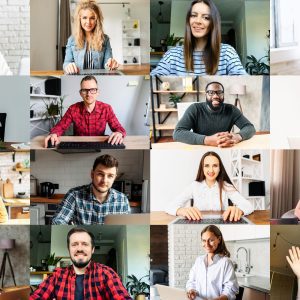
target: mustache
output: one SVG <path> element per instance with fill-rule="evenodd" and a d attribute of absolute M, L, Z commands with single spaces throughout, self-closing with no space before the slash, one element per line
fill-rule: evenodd
<path fill-rule="evenodd" d="M 83 251 L 77 251 L 75 254 L 75 255 L 80 254 L 88 255 Z"/>

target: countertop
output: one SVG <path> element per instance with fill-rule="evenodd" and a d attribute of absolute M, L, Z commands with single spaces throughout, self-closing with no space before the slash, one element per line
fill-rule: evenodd
<path fill-rule="evenodd" d="M 249 288 L 252 289 L 265 293 L 270 293 L 270 278 L 268 277 L 258 276 L 254 275 L 256 276 L 247 277 L 241 278 L 243 277 L 237 277 L 238 283 L 241 287 Z"/>

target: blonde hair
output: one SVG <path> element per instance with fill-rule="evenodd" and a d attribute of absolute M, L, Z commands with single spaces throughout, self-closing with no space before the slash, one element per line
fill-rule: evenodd
<path fill-rule="evenodd" d="M 74 18 L 75 23 L 74 32 L 74 36 L 77 49 L 83 49 L 85 42 L 85 33 L 81 25 L 80 19 L 81 15 L 81 11 L 87 9 L 91 11 L 95 14 L 96 18 L 96 24 L 91 35 L 91 41 L 90 45 L 91 49 L 97 51 L 101 51 L 105 39 L 103 29 L 103 16 L 102 12 L 100 8 L 94 0 L 81 0 L 77 6 L 75 11 Z"/>

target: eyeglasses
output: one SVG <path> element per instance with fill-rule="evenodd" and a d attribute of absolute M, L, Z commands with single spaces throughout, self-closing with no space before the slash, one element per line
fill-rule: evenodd
<path fill-rule="evenodd" d="M 79 92 L 86 95 L 87 94 L 90 92 L 92 94 L 96 94 L 98 90 L 97 88 L 92 88 L 90 89 L 80 89 L 80 91 Z"/>
<path fill-rule="evenodd" d="M 224 95 L 224 91 L 220 91 L 219 89 L 219 91 L 207 90 L 206 93 L 210 96 L 216 95 L 219 96 L 223 96 Z"/>

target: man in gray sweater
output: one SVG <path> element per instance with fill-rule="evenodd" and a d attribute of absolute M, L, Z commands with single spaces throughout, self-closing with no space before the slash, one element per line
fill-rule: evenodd
<path fill-rule="evenodd" d="M 255 129 L 253 125 L 242 113 L 238 108 L 230 104 L 224 103 L 224 88 L 222 84 L 218 82 L 209 82 L 205 88 L 206 96 L 206 102 L 195 103 L 190 105 L 178 123 L 174 131 L 173 136 L 174 140 L 189 144 L 193 144 L 213 146 L 224 147 L 230 147 L 239 142 L 251 138 L 255 133 Z M 235 125 L 240 129 L 239 133 L 230 133 L 231 129 Z"/>

